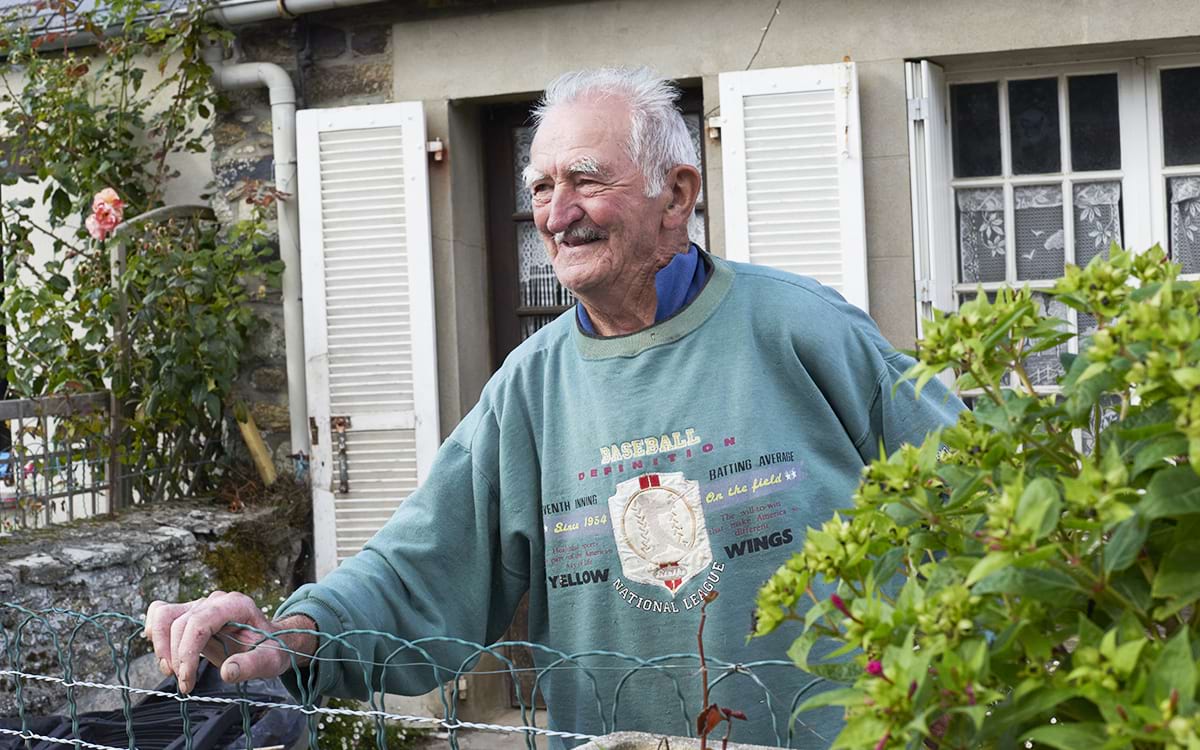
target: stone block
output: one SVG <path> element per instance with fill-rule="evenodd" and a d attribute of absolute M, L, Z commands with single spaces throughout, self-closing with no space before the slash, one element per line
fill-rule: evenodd
<path fill-rule="evenodd" d="M 286 371 L 282 368 L 270 367 L 262 367 L 255 370 L 251 375 L 251 383 L 255 389 L 266 392 L 277 393 L 286 391 L 287 383 Z"/>
<path fill-rule="evenodd" d="M 293 40 L 290 22 L 270 22 L 249 27 L 239 33 L 238 38 L 246 60 L 294 65 L 296 58 L 296 50 Z"/>
<path fill-rule="evenodd" d="M 351 36 L 351 48 L 356 56 L 368 56 L 386 53 L 391 28 L 384 25 L 353 30 Z"/>
<path fill-rule="evenodd" d="M 247 131 L 240 123 L 226 119 L 214 127 L 212 132 L 214 145 L 219 149 L 229 148 L 241 142 L 247 135 Z"/>
<path fill-rule="evenodd" d="M 214 169 L 216 182 L 219 188 L 223 190 L 230 190 L 248 180 L 256 180 L 269 181 L 273 179 L 273 159 L 269 156 L 264 157 L 234 158 L 226 160 L 216 165 Z"/>
<path fill-rule="evenodd" d="M 282 306 L 275 304 L 252 303 L 252 307 L 257 317 L 265 323 L 254 334 L 249 343 L 248 357 L 264 363 L 273 363 L 281 366 L 286 358 L 286 346 Z"/>
<path fill-rule="evenodd" d="M 315 23 L 308 26 L 308 38 L 309 50 L 314 61 L 320 61 L 334 59 L 344 54 L 347 49 L 346 31 L 338 28 Z"/>
<path fill-rule="evenodd" d="M 260 402 L 252 405 L 250 411 L 258 428 L 265 431 L 287 431 L 290 427 L 289 409 L 285 406 Z"/>
<path fill-rule="evenodd" d="M 358 97 L 385 96 L 390 95 L 392 84 L 392 65 L 386 63 L 362 63 L 314 68 L 311 74 L 307 94 L 310 103 L 329 103 L 335 101 L 351 100 Z"/>

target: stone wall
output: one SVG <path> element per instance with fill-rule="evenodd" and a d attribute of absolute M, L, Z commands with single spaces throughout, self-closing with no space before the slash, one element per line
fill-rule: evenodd
<path fill-rule="evenodd" d="M 307 574 L 301 561 L 310 522 L 304 510 L 283 514 L 279 505 L 264 505 L 233 513 L 210 503 L 167 503 L 159 507 L 3 537 L 0 546 L 0 666 L 62 677 L 65 668 L 61 654 L 70 654 L 75 680 L 112 681 L 115 655 L 121 663 L 147 654 L 149 644 L 135 634 L 141 629 L 130 619 L 139 620 L 152 600 L 186 601 L 234 583 L 270 607 Z M 54 713 L 66 700 L 62 686 L 27 681 L 22 687 L 26 710 L 35 714 Z M 0 716 L 16 714 L 14 684 L 7 679 L 0 680 Z M 153 687 L 162 677 L 142 659 L 131 680 L 139 687 Z M 36 611 L 52 608 L 94 615 L 105 613 L 94 625 L 70 614 L 51 614 L 32 617 L 18 607 Z M 113 691 L 96 691 L 107 696 L 79 696 L 90 709 L 99 697 L 115 698 Z M 73 644 L 71 634 L 82 623 Z"/>
<path fill-rule="evenodd" d="M 363 13 L 327 13 L 285 21 L 275 21 L 237 29 L 236 62 L 268 62 L 278 64 L 290 73 L 298 93 L 298 109 L 383 103 L 392 100 L 391 22 Z M 237 197 L 247 180 L 273 181 L 271 113 L 266 89 L 227 92 L 228 106 L 217 113 L 213 128 L 214 209 L 223 221 L 237 220 L 249 207 Z M 291 471 L 291 459 L 283 315 L 280 296 L 277 292 L 255 303 L 257 315 L 266 323 L 244 360 L 235 396 L 246 402 L 281 471 Z"/>

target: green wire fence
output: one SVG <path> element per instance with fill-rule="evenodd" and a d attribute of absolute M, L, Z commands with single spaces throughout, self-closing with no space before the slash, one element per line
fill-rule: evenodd
<path fill-rule="evenodd" d="M 683 653 L 646 658 L 602 650 L 568 654 L 534 642 L 508 641 L 487 646 L 442 636 L 408 640 L 377 631 L 357 630 L 334 636 L 318 633 L 317 665 L 328 662 L 335 643 L 345 647 L 343 653 L 363 654 L 362 644 L 371 643 L 371 654 L 387 653 L 382 661 L 365 656 L 353 661 L 362 669 L 362 693 L 370 695 L 360 709 L 326 706 L 314 690 L 314 670 L 300 668 L 294 659 L 291 675 L 297 697 L 265 693 L 251 685 L 223 686 L 223 692 L 196 690 L 186 696 L 173 689 L 137 687 L 130 680 L 130 664 L 150 651 L 141 619 L 112 611 L 91 614 L 62 609 L 32 609 L 4 601 L 0 605 L 0 717 L 0 748 L 23 747 L 29 750 L 59 746 L 93 750 L 145 750 L 150 747 L 195 750 L 211 747 L 217 733 L 226 738 L 219 747 L 257 749 L 253 724 L 269 710 L 302 716 L 309 749 L 323 747 L 321 725 L 327 718 L 343 716 L 368 720 L 374 725 L 374 747 L 384 750 L 389 725 L 428 726 L 448 733 L 449 747 L 458 750 L 459 730 L 481 730 L 522 736 L 530 750 L 539 736 L 570 746 L 626 727 L 620 726 L 622 700 L 629 701 L 634 676 L 651 673 L 666 686 L 659 694 L 663 711 L 660 734 L 693 735 L 697 706 L 687 697 L 698 684 L 699 656 Z M 530 673 L 535 694 L 554 695 L 545 683 L 569 670 L 590 697 L 594 734 L 547 727 L 545 713 L 517 691 L 521 724 L 505 725 L 461 720 L 457 714 L 463 675 Z M 773 660 L 736 664 L 708 657 L 706 661 L 711 688 L 732 680 L 745 700 L 765 704 L 777 746 L 830 742 L 794 715 L 796 707 L 823 681 L 811 680 L 787 696 L 768 686 L 771 670 L 796 670 L 790 661 Z M 406 715 L 387 710 L 384 682 L 391 670 L 416 670 L 436 683 L 442 717 Z M 120 707 L 103 715 L 80 711 L 80 691 L 106 691 L 119 697 Z M 512 646 L 523 646 L 538 655 L 536 667 L 519 667 L 506 655 Z M 138 715 L 146 704 L 158 723 L 152 741 L 138 726 Z M 279 636 L 238 624 L 261 638 L 258 646 L 286 649 Z M 482 655 L 491 655 L 502 667 L 485 672 L 474 668 Z M 51 729 L 44 715 L 65 704 L 65 716 Z M 170 713 L 176 737 L 161 737 L 164 713 Z M 88 723 L 104 723 L 103 742 Z"/>

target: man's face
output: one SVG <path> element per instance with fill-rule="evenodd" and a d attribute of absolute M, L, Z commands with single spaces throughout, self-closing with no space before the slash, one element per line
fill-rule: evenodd
<path fill-rule="evenodd" d="M 531 186 L 534 221 L 545 243 L 557 278 L 565 287 L 584 296 L 610 290 L 612 286 L 644 275 L 645 265 L 653 264 L 665 197 L 646 198 L 642 170 L 629 158 L 624 147 L 629 137 L 629 112 L 626 102 L 612 97 L 561 105 L 550 112 L 540 126 L 531 147 Z"/>

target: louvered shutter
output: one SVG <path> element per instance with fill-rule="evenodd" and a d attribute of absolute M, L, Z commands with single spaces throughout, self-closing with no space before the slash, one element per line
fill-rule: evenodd
<path fill-rule="evenodd" d="M 722 73 L 719 78 L 726 246 L 727 258 L 761 264 L 811 277 L 838 290 L 850 302 L 867 310 L 867 283 L 861 147 L 856 69 L 853 63 Z"/>
<path fill-rule="evenodd" d="M 953 309 L 954 260 L 954 218 L 951 214 L 952 198 L 949 179 L 948 125 L 944 73 L 941 67 L 928 61 L 906 63 L 906 84 L 908 96 L 910 173 L 913 219 L 914 260 L 916 295 L 920 308 L 917 321 L 918 335 L 922 332 L 924 320 L 931 318 L 933 308 L 945 311 Z"/>
<path fill-rule="evenodd" d="M 439 444 L 433 290 L 424 118 L 420 102 L 302 111 L 297 116 L 304 307 L 309 410 L 317 431 L 312 463 L 316 571 L 318 579 L 358 551 L 424 478 Z M 346 417 L 344 463 L 332 419 Z M 346 491 L 341 491 L 343 462 L 346 468 Z"/>

